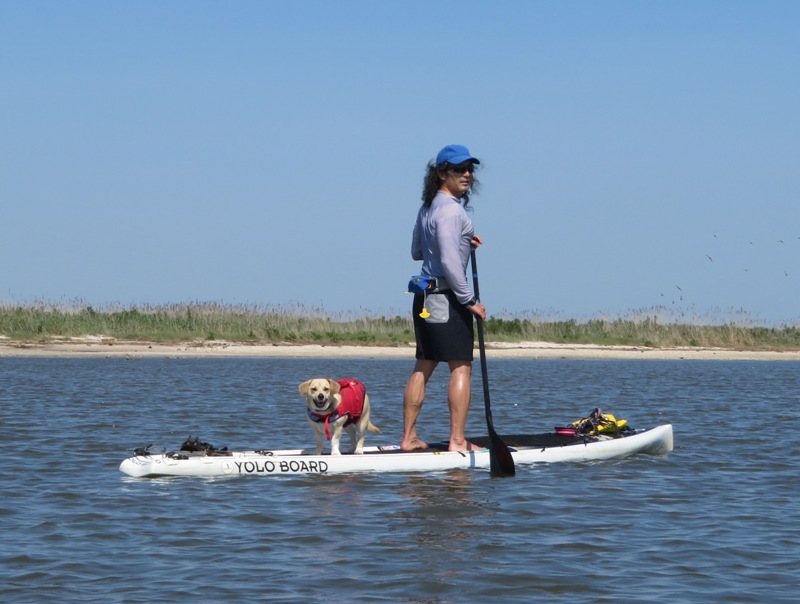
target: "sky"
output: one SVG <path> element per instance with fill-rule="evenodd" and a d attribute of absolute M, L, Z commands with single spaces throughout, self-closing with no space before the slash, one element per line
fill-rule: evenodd
<path fill-rule="evenodd" d="M 482 163 L 471 218 L 484 244 L 478 251 L 480 293 L 490 317 L 574 320 L 655 316 L 664 321 L 800 326 L 800 12 L 799 2 L 775 0 L 563 1 L 231 1 L 0 0 L 0 304 L 88 305 L 98 308 L 214 302 L 237 307 L 305 310 L 343 316 L 410 314 L 406 283 L 421 267 L 409 254 L 426 165 L 445 144 L 465 144 Z"/>

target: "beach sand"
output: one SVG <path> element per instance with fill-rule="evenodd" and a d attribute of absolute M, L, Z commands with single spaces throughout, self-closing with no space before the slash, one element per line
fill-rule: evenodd
<path fill-rule="evenodd" d="M 414 359 L 414 345 L 385 347 L 377 346 L 295 345 L 289 343 L 257 345 L 212 341 L 160 344 L 118 341 L 100 337 L 89 337 L 49 343 L 23 343 L 0 339 L 0 357 L 113 357 L 136 358 L 154 357 L 189 358 L 240 357 L 263 358 L 382 358 Z M 559 358 L 580 359 L 642 359 L 729 360 L 800 360 L 800 351 L 754 351 L 711 348 L 682 348 L 660 349 L 643 347 L 558 344 L 543 342 L 522 342 L 518 343 L 486 343 L 486 358 L 514 358 L 537 359 Z M 477 348 L 474 359 L 478 359 Z"/>

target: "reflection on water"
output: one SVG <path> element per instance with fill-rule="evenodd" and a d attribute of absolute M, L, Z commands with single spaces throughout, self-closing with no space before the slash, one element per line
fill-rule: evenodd
<path fill-rule="evenodd" d="M 409 476 L 404 484 L 399 486 L 397 494 L 409 500 L 412 505 L 391 515 L 398 519 L 404 519 L 411 530 L 410 537 L 416 545 L 435 556 L 440 552 L 457 552 L 464 544 L 459 542 L 470 539 L 470 530 L 474 517 L 483 517 L 483 511 L 478 503 L 474 501 L 471 486 L 474 473 L 464 470 L 456 470 L 431 476 L 427 475 Z"/>

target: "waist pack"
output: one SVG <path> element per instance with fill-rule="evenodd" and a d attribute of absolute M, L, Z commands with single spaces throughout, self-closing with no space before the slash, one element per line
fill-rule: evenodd
<path fill-rule="evenodd" d="M 425 297 L 422 310 L 419 314 L 424 320 L 431 316 L 426 307 L 427 294 L 439 293 L 449 288 L 446 283 L 445 279 L 439 279 L 425 275 L 414 275 L 410 280 L 408 284 L 408 293 L 421 294 Z"/>
<path fill-rule="evenodd" d="M 424 275 L 417 275 L 412 276 L 408 284 L 408 293 L 423 294 L 431 293 L 437 288 L 437 282 L 436 278 Z"/>

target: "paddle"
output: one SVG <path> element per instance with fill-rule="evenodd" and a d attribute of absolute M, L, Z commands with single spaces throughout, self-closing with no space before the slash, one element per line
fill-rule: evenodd
<path fill-rule="evenodd" d="M 490 441 L 490 470 L 492 474 L 500 476 L 515 476 L 515 468 L 513 458 L 508 448 L 495 431 L 491 411 L 484 335 L 482 319 L 478 318 L 477 323 L 484 396 L 486 422 Z M 470 252 L 473 272 L 473 289 L 476 300 L 480 299 L 476 261 L 476 253 L 474 249 Z"/>

